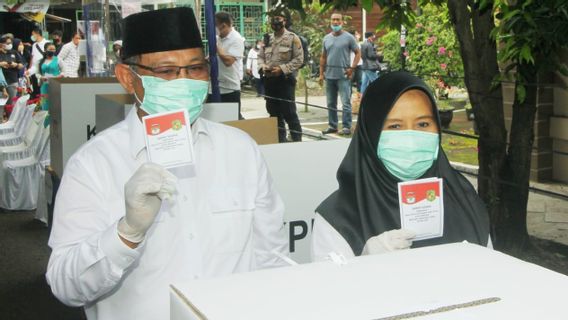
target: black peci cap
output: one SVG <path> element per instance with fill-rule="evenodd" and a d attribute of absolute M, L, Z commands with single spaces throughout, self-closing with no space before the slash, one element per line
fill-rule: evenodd
<path fill-rule="evenodd" d="M 192 9 L 187 7 L 180 7 L 178 8 L 164 9 L 139 13 L 130 15 L 123 20 L 123 46 L 121 52 L 121 59 L 126 59 L 136 55 L 147 53 L 168 51 L 192 48 L 201 48 L 203 47 L 200 33 L 194 13 Z"/>

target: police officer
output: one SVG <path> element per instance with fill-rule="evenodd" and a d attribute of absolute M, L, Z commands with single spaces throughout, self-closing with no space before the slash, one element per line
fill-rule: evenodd
<path fill-rule="evenodd" d="M 296 110 L 295 97 L 296 76 L 299 68 L 303 65 L 303 51 L 301 41 L 299 37 L 286 29 L 286 22 L 291 18 L 288 10 L 282 6 L 278 6 L 269 13 L 271 17 L 271 27 L 274 32 L 265 36 L 265 42 L 264 47 L 260 49 L 258 56 L 258 63 L 259 71 L 264 82 L 266 98 L 266 108 L 271 117 L 277 117 L 278 121 L 278 130 L 279 142 L 286 142 L 286 135 L 285 122 L 287 123 L 290 131 L 290 135 L 293 141 L 301 141 L 302 137 L 302 130 Z"/>

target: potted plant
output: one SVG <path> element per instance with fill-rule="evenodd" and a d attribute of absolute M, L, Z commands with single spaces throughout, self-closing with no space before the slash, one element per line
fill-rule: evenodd
<path fill-rule="evenodd" d="M 451 122 L 453 118 L 453 112 L 455 109 L 455 107 L 451 105 L 448 101 L 448 100 L 443 99 L 445 100 L 438 100 L 437 104 L 438 106 L 438 111 L 442 128 L 444 129 L 448 129 Z"/>

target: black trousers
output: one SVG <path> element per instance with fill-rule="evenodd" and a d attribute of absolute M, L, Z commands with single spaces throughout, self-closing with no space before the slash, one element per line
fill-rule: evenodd
<path fill-rule="evenodd" d="M 37 74 L 32 74 L 34 75 L 30 76 L 30 81 L 32 85 L 32 92 L 30 96 L 30 100 L 36 98 L 41 94 L 39 82 L 39 78 L 35 75 Z"/>
<path fill-rule="evenodd" d="M 271 117 L 276 117 L 278 122 L 278 132 L 279 142 L 286 142 L 286 132 L 285 123 L 287 123 L 290 131 L 290 135 L 293 141 L 302 141 L 302 130 L 296 109 L 295 98 L 295 93 L 296 79 L 293 77 L 287 77 L 282 75 L 277 77 L 265 77 L 263 78 L 266 97 L 266 108 Z M 268 97 L 278 98 L 274 99 Z"/>
<path fill-rule="evenodd" d="M 238 103 L 238 108 L 239 120 L 245 119 L 244 118 L 241 113 L 241 91 L 234 91 L 229 93 L 220 95 L 221 101 L 222 102 L 231 102 Z M 211 102 L 211 95 L 208 95 L 208 102 Z"/>

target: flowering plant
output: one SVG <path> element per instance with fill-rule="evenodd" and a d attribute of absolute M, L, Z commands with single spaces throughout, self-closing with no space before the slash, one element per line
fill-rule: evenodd
<path fill-rule="evenodd" d="M 449 21 L 447 7 L 443 5 L 438 7 L 429 4 L 422 7 L 422 14 L 416 17 L 416 23 L 415 27 L 407 31 L 406 42 L 406 50 L 402 54 L 399 42 L 400 34 L 399 30 L 391 30 L 381 38 L 385 60 L 389 61 L 392 70 L 401 69 L 401 56 L 405 56 L 405 68 L 426 80 L 437 93 L 444 92 L 452 86 L 464 86 L 463 79 L 463 65 L 459 50 L 459 44 Z"/>

